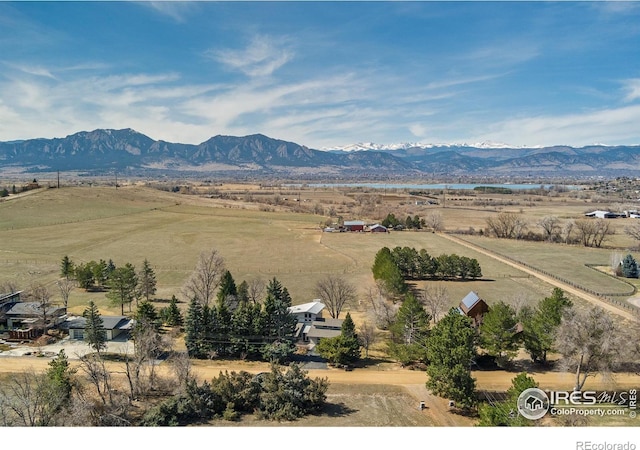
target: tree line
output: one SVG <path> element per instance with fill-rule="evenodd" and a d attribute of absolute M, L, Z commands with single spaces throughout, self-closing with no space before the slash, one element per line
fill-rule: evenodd
<path fill-rule="evenodd" d="M 102 291 L 107 290 L 107 297 L 113 306 L 121 306 L 121 315 L 124 315 L 124 306 L 129 304 L 129 311 L 134 300 L 138 303 L 141 299 L 149 300 L 156 292 L 157 287 L 156 275 L 148 260 L 144 259 L 142 268 L 138 271 L 132 263 L 127 263 L 117 268 L 111 258 L 108 262 L 102 259 L 76 264 L 66 254 L 61 260 L 61 275 L 65 281 L 74 280 L 79 286 L 87 291 Z"/>
<path fill-rule="evenodd" d="M 431 256 L 425 248 L 418 251 L 414 248 L 398 246 L 392 249 L 385 247 L 381 248 L 376 254 L 372 268 L 374 279 L 383 282 L 389 291 L 401 295 L 406 293 L 408 289 L 405 280 L 432 280 L 436 279 L 457 280 L 475 279 L 482 277 L 481 267 L 476 259 L 454 254 L 443 254 L 436 257 Z"/>
<path fill-rule="evenodd" d="M 295 350 L 295 334 L 296 318 L 289 311 L 292 301 L 287 289 L 274 277 L 266 286 L 266 296 L 263 302 L 253 302 L 249 299 L 246 282 L 238 289 L 229 271 L 224 271 L 214 304 L 203 303 L 198 297 L 193 297 L 188 306 L 185 321 L 185 341 L 189 356 L 202 359 L 216 356 L 249 358 L 280 362 L 286 360 Z"/>

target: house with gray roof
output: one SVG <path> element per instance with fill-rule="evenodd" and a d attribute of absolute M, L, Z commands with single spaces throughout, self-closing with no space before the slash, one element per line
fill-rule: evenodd
<path fill-rule="evenodd" d="M 62 322 L 66 316 L 66 308 L 61 306 L 49 305 L 43 309 L 42 305 L 37 302 L 17 302 L 12 304 L 5 313 L 8 330 L 23 328 L 30 328 L 40 321 L 45 315 L 47 319 L 47 327 L 52 326 L 56 326 Z"/>
<path fill-rule="evenodd" d="M 135 322 L 134 320 L 124 316 L 101 316 L 106 334 L 107 340 L 112 340 L 119 336 L 131 331 Z M 70 339 L 80 340 L 84 340 L 84 331 L 86 324 L 86 319 L 83 317 L 72 317 L 62 324 L 60 328 L 68 330 Z"/>

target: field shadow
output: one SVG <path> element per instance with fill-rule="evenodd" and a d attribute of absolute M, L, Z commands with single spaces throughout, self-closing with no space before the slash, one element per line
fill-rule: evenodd
<path fill-rule="evenodd" d="M 359 410 L 352 408 L 348 406 L 343 403 L 325 403 L 321 411 L 320 411 L 313 415 L 320 416 L 326 416 L 334 418 L 337 417 L 345 417 L 355 413 L 359 411 Z"/>

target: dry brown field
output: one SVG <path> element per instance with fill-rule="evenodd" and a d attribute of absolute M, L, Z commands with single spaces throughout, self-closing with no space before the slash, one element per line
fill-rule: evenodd
<path fill-rule="evenodd" d="M 237 282 L 257 277 L 267 280 L 276 276 L 289 290 L 296 304 L 314 299 L 313 284 L 328 273 L 346 274 L 358 288 L 359 302 L 350 309 L 357 324 L 369 319 L 366 291 L 372 285 L 371 266 L 375 253 L 382 247 L 408 246 L 427 249 L 430 254 L 453 253 L 479 259 L 484 274 L 481 280 L 462 282 L 445 281 L 452 306 L 473 289 L 490 303 L 498 301 L 534 303 L 550 293 L 554 286 L 513 266 L 434 233 L 408 231 L 377 235 L 366 233 L 323 233 L 320 228 L 331 221 L 359 219 L 372 223 L 381 221 L 390 211 L 400 217 L 442 214 L 445 231 L 479 230 L 486 227 L 486 218 L 504 210 L 522 215 L 534 230 L 539 219 L 554 214 L 562 220 L 576 219 L 589 210 L 609 208 L 614 201 L 566 192 L 556 197 L 530 194 L 503 195 L 495 194 L 433 193 L 439 205 L 416 205 L 418 197 L 403 191 L 269 186 L 254 184 L 194 185 L 190 194 L 167 192 L 150 188 L 140 181 L 117 188 L 99 185 L 35 191 L 26 196 L 0 202 L 0 285 L 11 281 L 26 290 L 33 281 L 48 284 L 55 300 L 60 300 L 54 286 L 62 256 L 67 255 L 77 262 L 110 258 L 118 265 L 130 262 L 138 267 L 146 257 L 158 274 L 158 299 L 166 299 L 174 295 L 186 302 L 180 291 L 202 251 L 213 247 L 220 251 Z M 310 372 L 311 376 L 327 376 L 331 382 L 329 396 L 330 410 L 324 415 L 306 418 L 295 426 L 469 426 L 473 421 L 448 411 L 443 399 L 433 397 L 424 389 L 425 372 L 405 370 L 391 364 L 348 372 L 336 370 Z M 579 247 L 527 243 L 526 256 L 536 264 L 547 265 L 547 256 L 569 272 L 581 273 L 585 262 L 606 265 L 612 251 L 628 251 L 635 244 L 623 231 L 628 219 L 612 220 L 616 232 L 604 247 L 587 258 L 566 258 L 564 265 L 558 256 L 582 255 L 589 251 Z M 76 288 L 70 297 L 70 313 L 81 313 L 90 298 L 98 303 L 103 314 L 120 312 L 106 301 L 104 293 L 86 293 Z M 494 371 L 474 373 L 480 389 L 505 390 L 515 373 Z M 47 363 L 45 358 L 0 358 L 0 371 L 9 372 Z M 225 369 L 264 370 L 260 367 L 194 362 L 203 380 Z M 569 373 L 533 373 L 539 384 L 557 388 L 571 386 Z M 523 243 L 492 241 L 488 247 L 512 254 L 525 247 Z M 621 374 L 617 387 L 639 385 L 637 375 Z M 430 407 L 421 412 L 415 407 L 424 399 Z M 417 290 L 431 282 L 416 282 Z M 571 296 L 576 303 L 585 302 L 578 296 Z M 239 424 L 265 426 L 250 421 Z"/>

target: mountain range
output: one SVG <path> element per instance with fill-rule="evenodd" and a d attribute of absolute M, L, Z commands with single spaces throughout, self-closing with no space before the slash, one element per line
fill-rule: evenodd
<path fill-rule="evenodd" d="M 614 146 L 596 145 L 584 147 L 558 146 L 523 148 L 513 148 L 500 144 L 455 144 L 437 145 L 411 144 L 386 146 L 371 144 L 360 144 L 340 149 L 315 150 L 295 143 L 272 138 L 259 134 L 240 137 L 217 135 L 197 145 L 157 141 L 132 129 L 99 129 L 92 131 L 83 131 L 61 138 L 0 142 L 0 171 L 7 170 L 26 172 L 80 171 L 98 174 L 124 170 L 132 174 L 157 173 L 173 174 L 206 173 L 253 176 L 323 177 L 332 176 L 343 177 L 390 176 L 403 177 L 438 176 L 549 177 L 638 176 L 640 169 L 640 146 Z"/>

